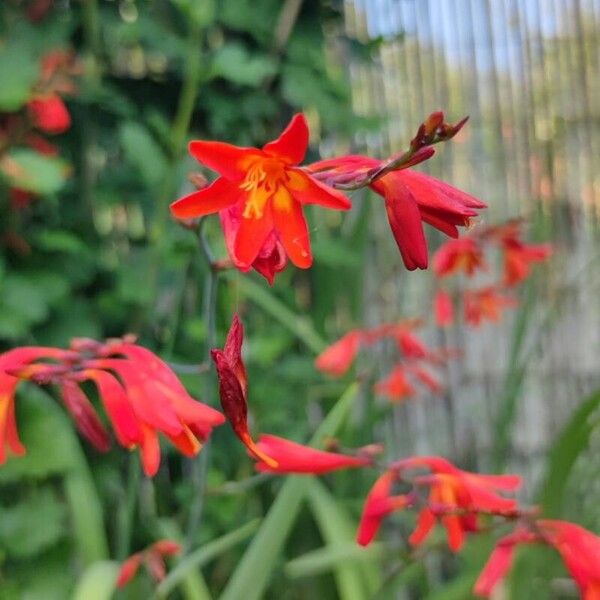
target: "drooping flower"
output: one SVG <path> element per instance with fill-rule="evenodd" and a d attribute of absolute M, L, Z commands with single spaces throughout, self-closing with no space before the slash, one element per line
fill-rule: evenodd
<path fill-rule="evenodd" d="M 107 451 L 110 445 L 109 436 L 94 407 L 80 386 L 81 382 L 92 381 L 95 385 L 119 443 L 129 449 L 140 446 L 143 469 L 147 476 L 153 476 L 158 470 L 160 459 L 159 433 L 164 434 L 187 457 L 198 453 L 214 427 L 223 423 L 225 419 L 221 413 L 191 398 L 177 377 L 168 366 L 150 351 L 133 343 L 130 339 L 114 340 L 104 343 L 88 339 L 74 339 L 69 350 L 39 347 L 19 348 L 0 355 L 0 397 L 5 399 L 6 405 L 8 440 L 15 453 L 19 453 L 19 446 L 10 440 L 16 435 L 14 420 L 14 392 L 20 380 L 28 380 L 38 384 L 55 384 L 59 386 L 63 403 L 75 422 L 77 428 L 99 451 Z"/>
<path fill-rule="evenodd" d="M 377 382 L 374 387 L 375 393 L 388 398 L 393 402 L 399 402 L 409 397 L 411 397 L 417 392 L 408 379 L 405 365 L 400 364 L 393 368 L 391 372 L 383 379 Z"/>
<path fill-rule="evenodd" d="M 297 166 L 304 158 L 308 145 L 309 131 L 303 114 L 296 114 L 277 140 L 267 143 L 262 149 L 237 147 L 223 142 L 194 141 L 189 145 L 190 153 L 201 163 L 219 173 L 219 177 L 209 186 L 178 200 L 171 205 L 172 215 L 181 219 L 199 217 L 222 211 L 231 211 L 224 217 L 236 225 L 229 231 L 233 239 L 228 245 L 233 263 L 243 269 L 250 268 L 273 236 L 279 241 L 292 262 L 299 268 L 308 268 L 312 263 L 309 234 L 302 208 L 303 204 L 315 204 L 338 210 L 348 210 L 351 205 L 349 200 L 340 192 L 322 183 Z"/>
<path fill-rule="evenodd" d="M 361 467 L 371 464 L 372 458 L 365 456 L 351 456 L 343 454 L 323 451 L 300 444 L 291 441 L 274 435 L 266 434 L 261 434 L 256 445 L 262 453 L 276 462 L 273 466 L 261 460 L 256 465 L 256 470 L 275 473 L 293 473 L 322 474 L 341 469 Z"/>
<path fill-rule="evenodd" d="M 569 522 L 556 520 L 538 520 L 533 523 L 521 525 L 512 533 L 499 540 L 475 585 L 474 591 L 476 595 L 490 596 L 498 583 L 505 575 L 511 567 L 516 546 L 520 544 L 542 543 L 552 546 L 559 552 L 567 569 L 579 588 L 583 600 L 598 600 L 600 596 L 600 537 L 578 525 Z"/>
<path fill-rule="evenodd" d="M 413 498 L 409 495 L 392 495 L 392 487 L 399 477 L 394 470 L 390 470 L 383 473 L 376 481 L 372 487 L 365 501 L 356 537 L 358 545 L 368 546 L 376 536 L 384 519 L 393 512 L 404 509 L 412 504 Z"/>
<path fill-rule="evenodd" d="M 163 580 L 166 574 L 165 557 L 173 556 L 181 552 L 181 545 L 174 541 L 167 539 L 163 539 L 156 542 L 144 550 L 133 554 L 122 563 L 118 574 L 116 584 L 118 588 L 123 588 L 134 578 L 142 564 L 145 564 L 148 571 L 157 583 Z"/>
<path fill-rule="evenodd" d="M 315 365 L 317 369 L 335 377 L 339 377 L 345 374 L 357 356 L 364 333 L 360 330 L 351 330 L 332 345 L 327 347 L 315 360 Z"/>
<path fill-rule="evenodd" d="M 431 475 L 415 477 L 414 481 L 417 485 L 429 487 L 428 505 L 420 511 L 416 528 L 409 538 L 410 544 L 417 545 L 426 540 L 439 518 L 447 532 L 449 546 L 455 553 L 462 547 L 466 532 L 478 530 L 477 514 L 482 513 L 512 515 L 518 510 L 516 500 L 498 495 L 498 491 L 513 491 L 519 487 L 521 481 L 519 477 L 514 475 L 487 475 L 467 472 L 460 469 L 442 457 L 413 457 L 395 462 L 391 467 L 401 473 L 408 469 L 425 468 L 431 470 Z"/>
<path fill-rule="evenodd" d="M 437 277 L 442 278 L 452 275 L 462 271 L 467 277 L 472 277 L 477 271 L 486 269 L 486 264 L 483 255 L 483 250 L 478 240 L 474 237 L 466 237 L 458 239 L 448 240 L 437 250 L 433 257 L 433 268 Z"/>
<path fill-rule="evenodd" d="M 211 349 L 211 355 L 216 367 L 219 380 L 219 389 L 221 404 L 234 432 L 254 457 L 260 460 L 273 469 L 278 467 L 278 462 L 266 454 L 253 440 L 248 430 L 247 415 L 247 394 L 248 384 L 246 370 L 241 354 L 244 333 L 243 326 L 238 316 L 234 315 L 223 350 L 219 349 Z"/>
<path fill-rule="evenodd" d="M 403 165 L 402 169 L 390 171 L 370 183 L 369 187 L 384 198 L 388 220 L 405 265 L 408 270 L 426 269 L 428 265 L 427 244 L 422 224 L 424 222 L 452 237 L 458 237 L 458 226 L 467 226 L 472 218 L 478 216 L 478 211 L 486 207 L 484 203 L 469 195 L 435 178 L 406 168 L 430 157 L 433 153 L 433 149 L 427 149 L 431 152 L 423 153 L 410 163 Z M 368 174 L 382 170 L 389 161 L 382 161 L 359 155 L 351 155 L 317 162 L 309 165 L 308 170 L 328 184 L 350 182 Z"/>
<path fill-rule="evenodd" d="M 505 309 L 518 307 L 518 301 L 514 298 L 503 293 L 495 286 L 488 286 L 474 290 L 466 290 L 463 295 L 463 301 L 464 317 L 466 322 L 474 327 L 478 327 L 482 322 L 486 321 L 499 322 Z"/>

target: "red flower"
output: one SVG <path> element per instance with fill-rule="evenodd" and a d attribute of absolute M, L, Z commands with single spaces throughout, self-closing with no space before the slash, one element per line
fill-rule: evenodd
<path fill-rule="evenodd" d="M 518 303 L 515 298 L 502 294 L 495 286 L 489 286 L 475 290 L 466 290 L 463 295 L 464 315 L 465 321 L 472 326 L 477 327 L 485 320 L 496 322 L 500 321 L 504 309 L 517 307 Z"/>
<path fill-rule="evenodd" d="M 235 314 L 223 349 L 212 349 L 211 354 L 218 373 L 221 404 L 235 434 L 249 450 L 252 455 L 273 469 L 278 468 L 278 463 L 259 448 L 252 439 L 248 430 L 247 417 L 247 377 L 245 367 L 241 355 L 241 351 L 243 340 L 243 326 L 238 316 Z"/>
<path fill-rule="evenodd" d="M 181 219 L 199 217 L 221 211 L 231 211 L 229 218 L 240 221 L 230 248 L 232 261 L 244 269 L 250 268 L 273 235 L 280 241 L 291 261 L 300 268 L 308 268 L 312 263 L 309 235 L 302 209 L 303 204 L 318 204 L 331 209 L 348 210 L 351 202 L 341 193 L 319 182 L 297 166 L 304 158 L 308 145 L 309 132 L 304 116 L 297 113 L 277 140 L 267 143 L 262 149 L 237 147 L 223 142 L 194 141 L 189 145 L 190 153 L 200 162 L 219 173 L 220 177 L 207 188 L 197 191 L 173 203 L 170 208 L 174 216 Z"/>
<path fill-rule="evenodd" d="M 315 364 L 316 368 L 330 375 L 337 377 L 341 376 L 347 372 L 358 353 L 362 339 L 363 333 L 359 330 L 352 330 L 322 352 L 315 360 Z"/>
<path fill-rule="evenodd" d="M 435 274 L 440 278 L 446 277 L 462 271 L 469 277 L 473 276 L 477 270 L 484 270 L 486 266 L 483 256 L 482 248 L 477 240 L 472 237 L 466 237 L 460 239 L 450 240 L 444 243 L 435 253 L 433 259 L 433 266 Z"/>
<path fill-rule="evenodd" d="M 451 297 L 449 293 L 441 289 L 436 292 L 434 299 L 434 311 L 436 323 L 441 327 L 445 327 L 451 325 L 454 320 L 454 309 Z"/>
<path fill-rule="evenodd" d="M 237 268 L 243 272 L 247 271 L 253 268 L 268 280 L 269 285 L 273 285 L 276 274 L 284 270 L 287 265 L 287 259 L 284 248 L 274 231 L 273 231 L 265 241 L 257 256 L 250 266 L 235 260 L 235 242 L 242 220 L 236 207 L 230 209 L 224 210 L 219 213 L 228 252 Z"/>
<path fill-rule="evenodd" d="M 526 244 L 517 239 L 508 239 L 503 242 L 504 258 L 504 283 L 508 286 L 514 286 L 522 282 L 529 276 L 532 263 L 542 262 L 551 256 L 552 252 L 552 247 L 548 244 L 542 244 L 538 245 Z"/>
<path fill-rule="evenodd" d="M 369 187 L 383 197 L 391 229 L 407 269 L 426 269 L 428 264 L 427 244 L 421 222 L 425 222 L 452 237 L 458 237 L 457 226 L 467 226 L 471 218 L 477 216 L 477 211 L 486 207 L 481 201 L 441 181 L 427 175 L 405 168 L 430 157 L 434 149 L 426 148 L 410 163 L 403 166 L 402 170 L 391 171 L 370 183 Z M 389 161 L 382 161 L 359 155 L 351 155 L 318 162 L 311 165 L 307 168 L 325 182 L 330 184 L 351 182 L 369 173 L 375 173 L 386 165 Z"/>
<path fill-rule="evenodd" d="M 376 383 L 374 387 L 375 393 L 386 397 L 394 402 L 398 402 L 406 398 L 414 395 L 416 391 L 407 378 L 406 369 L 404 365 L 398 365 L 383 379 Z"/>
<path fill-rule="evenodd" d="M 47 133 L 54 134 L 64 133 L 71 126 L 71 119 L 68 111 L 62 99 L 57 94 L 50 94 L 46 95 L 38 95 L 28 101 L 28 108 L 34 126 Z"/>
<path fill-rule="evenodd" d="M 277 473 L 299 473 L 322 474 L 341 469 L 365 466 L 371 464 L 371 458 L 364 456 L 352 456 L 336 453 L 323 451 L 299 444 L 280 437 L 268 434 L 262 434 L 259 438 L 257 446 L 262 453 L 277 462 L 274 466 L 267 463 L 262 460 L 256 464 L 256 470 Z"/>
<path fill-rule="evenodd" d="M 600 596 L 600 538 L 584 528 L 570 522 L 554 520 L 540 520 L 528 526 L 521 526 L 516 531 L 500 540 L 475 584 L 474 593 L 481 596 L 490 596 L 497 584 L 511 567 L 515 548 L 518 544 L 543 543 L 553 546 L 560 554 L 568 571 L 579 587 L 584 600 L 598 600 Z"/>
<path fill-rule="evenodd" d="M 163 539 L 156 542 L 143 551 L 133 554 L 123 562 L 119 571 L 116 584 L 118 588 L 123 588 L 134 578 L 143 562 L 152 576 L 157 582 L 163 580 L 166 574 L 166 570 L 164 560 L 165 557 L 175 555 L 181 553 L 181 546 L 176 542 L 167 539 Z"/>
<path fill-rule="evenodd" d="M 106 451 L 110 444 L 108 435 L 93 406 L 78 384 L 89 379 L 95 383 L 119 443 L 130 449 L 140 445 L 142 462 L 145 474 L 152 477 L 157 471 L 160 461 L 159 432 L 165 434 L 186 457 L 199 453 L 203 441 L 210 436 L 212 428 L 223 423 L 225 419 L 221 413 L 191 398 L 181 383 L 168 366 L 150 351 L 127 340 L 113 340 L 105 344 L 87 339 L 77 339 L 72 342 L 70 350 L 47 348 L 20 348 L 0 356 L 0 392 L 8 389 L 10 402 L 20 378 L 40 384 L 54 383 L 60 386 L 63 403 L 72 416 L 79 431 L 99 450 Z M 55 362 L 34 362 L 44 358 Z"/>
<path fill-rule="evenodd" d="M 413 500 L 410 496 L 404 495 L 392 495 L 392 488 L 398 477 L 397 472 L 393 471 L 387 471 L 379 477 L 371 489 L 366 499 L 363 510 L 357 533 L 357 543 L 363 546 L 370 544 L 375 537 L 385 517 L 395 511 L 403 509 L 411 505 Z"/>
<path fill-rule="evenodd" d="M 428 502 L 428 506 L 422 509 L 419 515 L 416 529 L 409 538 L 410 544 L 417 545 L 423 542 L 429 535 L 439 518 L 447 531 L 449 546 L 455 553 L 462 547 L 466 532 L 478 530 L 477 513 L 481 512 L 504 515 L 514 513 L 518 507 L 515 499 L 508 499 L 498 495 L 496 491 L 512 491 L 520 486 L 520 477 L 512 475 L 483 475 L 460 470 L 445 459 L 438 457 L 413 457 L 395 462 L 391 467 L 401 473 L 407 469 L 427 467 L 433 474 L 415 478 L 415 484 L 428 486 L 430 490 Z"/>

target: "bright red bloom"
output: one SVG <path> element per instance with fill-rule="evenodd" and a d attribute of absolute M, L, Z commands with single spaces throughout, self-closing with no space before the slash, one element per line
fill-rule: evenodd
<path fill-rule="evenodd" d="M 497 491 L 512 491 L 519 487 L 521 480 L 517 475 L 485 475 L 463 471 L 441 457 L 413 457 L 398 461 L 391 466 L 399 472 L 416 468 L 427 468 L 433 473 L 429 476 L 417 477 L 414 481 L 419 485 L 427 485 L 430 489 L 428 506 L 422 509 L 419 515 L 416 529 L 409 538 L 411 544 L 418 545 L 428 537 L 439 518 L 447 531 L 449 547 L 456 552 L 462 547 L 466 532 L 478 530 L 477 513 L 514 514 L 517 509 L 517 501 L 498 495 Z"/>
<path fill-rule="evenodd" d="M 514 308 L 518 306 L 518 301 L 514 298 L 501 293 L 495 286 L 489 286 L 475 290 L 465 290 L 463 297 L 464 317 L 466 322 L 474 327 L 478 327 L 483 321 L 488 320 L 494 322 L 499 322 L 502 316 L 502 312 L 508 308 Z"/>
<path fill-rule="evenodd" d="M 104 344 L 88 339 L 77 339 L 72 342 L 70 351 L 51 348 L 21 348 L 0 355 L 0 391 L 8 394 L 9 407 L 20 378 L 40 384 L 54 383 L 60 386 L 63 403 L 73 418 L 78 429 L 98 450 L 105 451 L 110 447 L 109 435 L 79 383 L 89 380 L 95 383 L 119 443 L 130 450 L 140 445 L 142 462 L 145 474 L 152 477 L 157 471 L 160 461 L 159 432 L 165 434 L 186 457 L 199 453 L 203 441 L 210 436 L 212 428 L 223 423 L 225 419 L 221 413 L 191 398 L 172 370 L 152 352 L 127 340 L 112 340 Z M 35 362 L 41 359 L 54 362 Z"/>
<path fill-rule="evenodd" d="M 395 511 L 403 509 L 411 505 L 413 500 L 410 496 L 404 495 L 392 495 L 393 484 L 397 481 L 399 475 L 394 471 L 387 471 L 379 477 L 371 489 L 365 501 L 362 514 L 357 533 L 357 543 L 363 546 L 369 545 L 376 536 L 379 529 L 385 517 Z"/>
<path fill-rule="evenodd" d="M 560 554 L 568 571 L 580 589 L 583 600 L 598 600 L 600 596 L 600 537 L 577 525 L 569 522 L 556 520 L 540 520 L 528 526 L 521 526 L 516 531 L 500 540 L 475 584 L 474 593 L 481 596 L 490 596 L 498 582 L 502 579 L 510 568 L 513 560 L 515 548 L 518 544 L 543 543 L 553 546 Z"/>
<path fill-rule="evenodd" d="M 508 286 L 514 286 L 522 282 L 529 276 L 531 269 L 531 265 L 538 262 L 542 262 L 551 256 L 552 252 L 552 247 L 548 244 L 540 244 L 538 245 L 526 244 L 516 239 L 512 239 L 503 241 L 504 259 L 504 283 Z"/>
<path fill-rule="evenodd" d="M 140 566 L 144 563 L 149 572 L 157 582 L 161 581 L 166 576 L 166 569 L 164 559 L 165 557 L 175 555 L 181 553 L 181 545 L 171 540 L 165 539 L 158 541 L 142 551 L 136 553 L 127 558 L 122 564 L 118 574 L 116 584 L 118 588 L 123 588 L 134 578 L 138 571 Z"/>
<path fill-rule="evenodd" d="M 406 398 L 411 397 L 417 392 L 408 379 L 405 365 L 397 365 L 386 377 L 375 384 L 374 389 L 377 394 L 387 397 L 393 402 L 399 402 Z"/>
<path fill-rule="evenodd" d="M 322 474 L 341 469 L 360 467 L 371 464 L 371 458 L 364 456 L 350 456 L 338 453 L 324 451 L 305 446 L 277 436 L 268 434 L 262 434 L 256 445 L 263 454 L 276 461 L 276 467 L 261 461 L 256 464 L 256 470 L 275 473 L 299 473 Z"/>
<path fill-rule="evenodd" d="M 32 121 L 34 126 L 47 133 L 54 134 L 64 133 L 71 126 L 71 119 L 68 111 L 62 99 L 57 94 L 48 94 L 46 95 L 38 95 L 31 99 L 27 104 Z"/>
<path fill-rule="evenodd" d="M 189 152 L 201 163 L 219 173 L 220 177 L 209 186 L 178 200 L 171 205 L 173 216 L 183 219 L 198 217 L 221 211 L 231 211 L 229 218 L 239 220 L 230 249 L 233 262 L 245 269 L 250 268 L 272 236 L 276 237 L 293 263 L 300 268 L 308 268 L 312 263 L 309 234 L 302 208 L 303 204 L 318 204 L 331 209 L 346 210 L 350 208 L 350 202 L 342 193 L 319 182 L 297 166 L 304 158 L 308 145 L 309 133 L 306 121 L 302 114 L 296 114 L 277 140 L 267 143 L 262 149 L 237 147 L 223 142 L 195 141 L 190 143 Z"/>
<path fill-rule="evenodd" d="M 277 461 L 271 458 L 256 445 L 249 433 L 247 419 L 247 376 L 241 353 L 244 333 L 243 326 L 238 316 L 234 315 L 223 350 L 217 349 L 211 349 L 211 355 L 216 367 L 219 380 L 219 389 L 221 404 L 235 434 L 249 450 L 252 455 L 273 469 L 278 467 Z"/>
<path fill-rule="evenodd" d="M 441 181 L 427 175 L 407 169 L 408 163 L 403 169 L 392 171 L 373 181 L 369 187 L 383 197 L 391 229 L 407 269 L 412 270 L 417 268 L 424 269 L 428 266 L 427 244 L 422 224 L 425 222 L 452 237 L 458 237 L 457 226 L 466 226 L 486 205 L 475 198 Z M 382 161 L 359 155 L 351 155 L 317 162 L 307 168 L 328 184 L 350 182 L 370 172 L 375 172 L 385 166 L 388 161 Z M 429 152 L 421 154 L 412 164 L 429 158 L 433 153 L 433 149 L 429 148 Z"/>
<path fill-rule="evenodd" d="M 326 349 L 315 359 L 315 364 L 316 368 L 330 375 L 337 377 L 341 376 L 347 372 L 358 353 L 363 336 L 363 333 L 359 330 L 352 330 Z"/>
<path fill-rule="evenodd" d="M 445 327 L 451 325 L 454 320 L 454 307 L 450 294 L 444 290 L 438 289 L 434 297 L 434 311 L 436 323 L 441 327 Z"/>
<path fill-rule="evenodd" d="M 396 339 L 400 350 L 406 358 L 422 359 L 427 357 L 430 355 L 430 351 L 421 339 L 413 333 L 411 326 L 403 326 L 401 323 L 393 334 Z"/>
<path fill-rule="evenodd" d="M 482 249 L 479 242 L 473 237 L 465 237 L 465 238 L 450 240 L 445 242 L 435 253 L 433 259 L 433 268 L 436 275 L 441 278 L 456 274 L 461 271 L 468 277 L 472 277 L 477 270 L 486 270 L 486 264 L 484 260 Z"/>

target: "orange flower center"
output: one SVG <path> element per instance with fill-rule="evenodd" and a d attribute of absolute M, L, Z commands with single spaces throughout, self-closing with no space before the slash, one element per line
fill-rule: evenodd
<path fill-rule="evenodd" d="M 249 167 L 245 178 L 239 187 L 249 193 L 243 212 L 243 217 L 249 219 L 259 219 L 263 217 L 267 203 L 273 200 L 275 209 L 290 212 L 293 200 L 286 186 L 289 179 L 283 162 L 276 159 L 256 159 Z"/>

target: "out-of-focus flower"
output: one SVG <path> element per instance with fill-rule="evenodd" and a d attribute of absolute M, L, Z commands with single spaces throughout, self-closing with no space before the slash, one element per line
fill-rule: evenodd
<path fill-rule="evenodd" d="M 131 339 L 113 340 L 103 343 L 88 339 L 74 339 L 69 350 L 50 348 L 19 348 L 0 355 L 0 394 L 7 397 L 9 431 L 14 425 L 14 412 L 11 408 L 16 387 L 21 378 L 39 384 L 55 384 L 60 386 L 63 403 L 73 418 L 79 431 L 100 451 L 107 451 L 110 444 L 108 434 L 91 403 L 79 385 L 85 381 L 92 381 L 97 386 L 101 400 L 120 444 L 130 449 L 140 446 L 143 469 L 147 476 L 153 476 L 158 470 L 160 459 L 159 433 L 164 434 L 187 457 L 198 453 L 214 427 L 223 423 L 225 419 L 221 413 L 191 398 L 173 371 L 152 352 L 133 343 Z"/>
<path fill-rule="evenodd" d="M 574 523 L 556 520 L 538 520 L 532 523 L 520 526 L 515 532 L 499 540 L 487 563 L 475 584 L 474 593 L 481 596 L 490 596 L 498 583 L 505 575 L 511 567 L 516 546 L 520 544 L 542 543 L 552 546 L 559 552 L 567 569 L 579 588 L 583 600 L 598 600 L 600 596 L 600 537 Z"/>
<path fill-rule="evenodd" d="M 454 320 L 454 308 L 452 299 L 449 293 L 442 289 L 438 289 L 434 297 L 434 314 L 436 323 L 441 327 L 445 327 L 451 325 Z"/>
<path fill-rule="evenodd" d="M 39 94 L 30 99 L 27 104 L 29 112 L 33 125 L 44 132 L 52 134 L 57 134 L 65 132 L 71 126 L 71 117 L 62 99 L 56 94 Z"/>
<path fill-rule="evenodd" d="M 374 389 L 375 393 L 388 398 L 393 402 L 399 402 L 406 398 L 411 397 L 417 392 L 408 379 L 405 365 L 397 365 L 386 377 L 375 384 Z"/>
<path fill-rule="evenodd" d="M 391 513 L 405 508 L 411 505 L 413 500 L 410 495 L 392 495 L 392 487 L 399 477 L 395 471 L 391 470 L 383 473 L 376 481 L 369 493 L 365 501 L 357 533 L 357 543 L 363 546 L 370 544 L 375 537 L 384 519 Z"/>
<path fill-rule="evenodd" d="M 261 460 L 256 465 L 256 470 L 277 473 L 295 473 L 322 474 L 341 469 L 366 466 L 372 463 L 372 458 L 365 456 L 351 456 L 343 454 L 323 451 L 299 444 L 280 437 L 268 434 L 262 434 L 256 444 L 262 453 L 275 461 L 277 465 L 273 466 Z"/>
<path fill-rule="evenodd" d="M 253 440 L 248 430 L 247 415 L 247 391 L 248 385 L 246 372 L 241 353 L 244 333 L 242 324 L 238 316 L 234 315 L 223 350 L 217 349 L 211 349 L 211 355 L 216 367 L 219 380 L 219 388 L 221 404 L 234 432 L 254 457 L 260 460 L 273 469 L 278 468 L 278 462 L 266 454 Z"/>
<path fill-rule="evenodd" d="M 304 158 L 308 145 L 309 134 L 305 116 L 297 113 L 277 140 L 267 143 L 262 149 L 237 147 L 223 142 L 205 141 L 192 141 L 189 152 L 201 163 L 219 173 L 220 177 L 209 186 L 178 200 L 171 205 L 173 216 L 182 219 L 198 217 L 221 211 L 231 211 L 228 217 L 232 225 L 229 231 L 232 240 L 228 244 L 234 264 L 244 269 L 250 268 L 273 236 L 279 241 L 292 262 L 300 268 L 308 268 L 312 263 L 309 234 L 302 208 L 303 204 L 318 204 L 327 208 L 346 210 L 350 208 L 350 201 L 340 192 L 322 183 L 297 166 Z"/>
<path fill-rule="evenodd" d="M 164 558 L 181 553 L 181 546 L 177 542 L 167 539 L 163 539 L 158 541 L 142 551 L 136 553 L 127 558 L 121 565 L 117 578 L 116 584 L 118 588 L 123 588 L 134 578 L 143 563 L 153 578 L 158 582 L 162 581 L 166 574 L 166 568 Z"/>
<path fill-rule="evenodd" d="M 439 518 L 447 532 L 449 548 L 456 552 L 462 547 L 466 533 L 478 530 L 477 513 L 512 515 L 518 510 L 516 500 L 500 496 L 497 491 L 513 491 L 518 488 L 521 482 L 520 477 L 513 475 L 484 475 L 461 470 L 442 457 L 412 457 L 398 461 L 390 467 L 403 474 L 407 469 L 426 468 L 432 471 L 430 475 L 417 477 L 413 480 L 416 485 L 429 487 L 428 505 L 420 511 L 416 528 L 409 538 L 410 544 L 417 545 L 423 542 L 429 535 Z"/>
<path fill-rule="evenodd" d="M 316 368 L 332 376 L 339 377 L 346 373 L 357 356 L 363 336 L 362 330 L 352 330 L 326 349 L 316 358 L 315 363 Z"/>
<path fill-rule="evenodd" d="M 475 237 L 466 237 L 447 241 L 436 251 L 433 257 L 433 268 L 437 277 L 442 278 L 455 274 L 462 271 L 466 276 L 471 277 L 479 270 L 486 270 L 486 265 L 483 255 L 483 251 L 479 242 Z"/>
<path fill-rule="evenodd" d="M 503 293 L 496 286 L 488 286 L 483 288 L 474 290 L 466 290 L 463 295 L 463 299 L 464 317 L 466 322 L 474 327 L 478 327 L 482 322 L 486 321 L 499 322 L 505 309 L 518 307 L 518 301 L 514 298 Z"/>

